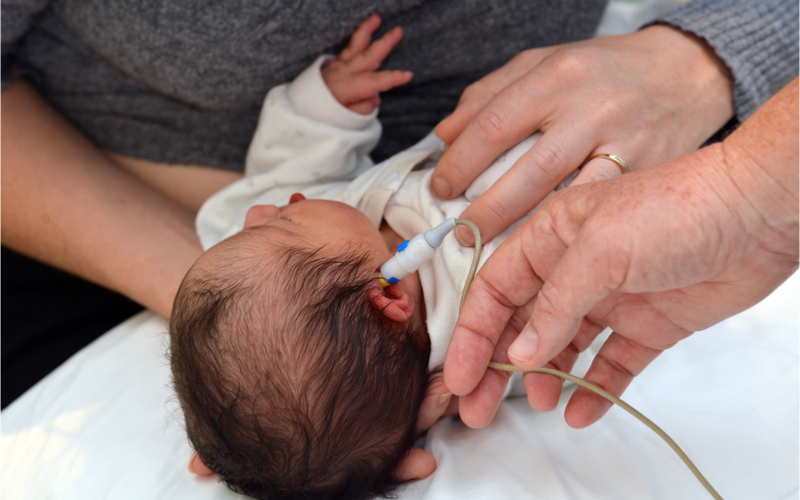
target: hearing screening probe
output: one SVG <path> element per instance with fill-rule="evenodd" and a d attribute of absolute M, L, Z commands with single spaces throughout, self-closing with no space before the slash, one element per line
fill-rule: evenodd
<path fill-rule="evenodd" d="M 456 219 L 453 216 L 437 226 L 419 234 L 410 240 L 406 240 L 398 246 L 398 252 L 380 268 L 379 281 L 383 288 L 396 283 L 417 270 L 434 255 L 436 250 L 441 244 L 445 236 L 451 232 L 456 226 Z"/>
<path fill-rule="evenodd" d="M 448 234 L 458 225 L 464 225 L 472 230 L 475 240 L 475 251 L 462 293 L 459 311 L 463 308 L 464 301 L 479 263 L 481 251 L 481 238 L 479 230 L 475 224 L 465 219 L 450 218 L 438 226 L 405 241 L 398 248 L 398 252 L 380 268 L 379 282 L 384 288 L 399 281 L 417 270 L 432 257 L 444 238 Z M 670 436 L 654 423 L 631 406 L 599 386 L 565 372 L 548 368 L 539 368 L 531 370 L 524 370 L 515 366 L 491 361 L 489 367 L 498 370 L 513 372 L 514 371 L 544 373 L 571 381 L 599 395 L 617 405 L 638 419 L 662 438 L 687 466 L 702 485 L 715 500 L 722 500 L 722 498 L 685 453 Z"/>

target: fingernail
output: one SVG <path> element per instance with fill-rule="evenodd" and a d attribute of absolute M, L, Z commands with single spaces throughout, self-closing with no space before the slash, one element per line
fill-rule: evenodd
<path fill-rule="evenodd" d="M 455 236 L 458 242 L 463 246 L 470 247 L 474 246 L 474 238 L 472 232 L 468 228 L 464 227 L 458 227 L 455 232 Z"/>
<path fill-rule="evenodd" d="M 537 352 L 539 343 L 539 336 L 529 323 L 522 331 L 519 336 L 508 349 L 508 355 L 516 364 L 528 362 Z"/>
<path fill-rule="evenodd" d="M 451 398 L 452 394 L 452 393 L 449 392 L 444 394 L 440 395 L 437 401 L 437 406 L 440 406 L 445 404 L 448 403 Z"/>
<path fill-rule="evenodd" d="M 451 190 L 450 186 L 445 180 L 440 177 L 435 177 L 432 181 L 432 187 L 435 194 L 440 198 L 447 198 L 450 196 Z"/>

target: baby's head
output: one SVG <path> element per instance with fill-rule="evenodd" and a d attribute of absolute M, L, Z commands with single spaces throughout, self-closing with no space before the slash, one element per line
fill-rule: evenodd
<path fill-rule="evenodd" d="M 424 395 L 430 346 L 421 311 L 414 311 L 414 284 L 381 288 L 377 281 L 377 268 L 392 256 L 378 231 L 355 209 L 332 202 L 309 200 L 283 207 L 265 206 L 251 208 L 244 231 L 213 247 L 193 266 L 179 289 L 170 325 L 172 371 L 190 440 L 205 465 L 221 476 L 231 489 L 258 498 L 363 498 L 388 492 L 394 485 L 392 469 L 412 444 L 416 417 Z"/>

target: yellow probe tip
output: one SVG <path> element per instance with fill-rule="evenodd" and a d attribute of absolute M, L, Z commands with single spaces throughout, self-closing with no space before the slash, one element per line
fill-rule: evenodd
<path fill-rule="evenodd" d="M 379 272 L 378 280 L 380 285 L 384 288 L 388 287 L 390 284 L 384 279 L 380 273 Z"/>

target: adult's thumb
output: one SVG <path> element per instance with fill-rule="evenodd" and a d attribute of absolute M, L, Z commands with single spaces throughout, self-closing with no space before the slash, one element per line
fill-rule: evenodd
<path fill-rule="evenodd" d="M 613 251 L 582 231 L 567 250 L 543 285 L 536 297 L 532 314 L 518 337 L 509 347 L 508 355 L 513 364 L 525 369 L 531 369 L 543 366 L 557 355 L 570 343 L 577 333 L 583 318 L 599 302 L 621 283 L 625 273 L 616 272 L 624 266 L 624 257 L 616 257 Z M 617 259 L 618 263 L 610 264 L 611 259 Z M 601 261 L 609 265 L 598 265 Z"/>

